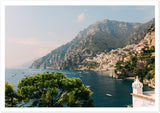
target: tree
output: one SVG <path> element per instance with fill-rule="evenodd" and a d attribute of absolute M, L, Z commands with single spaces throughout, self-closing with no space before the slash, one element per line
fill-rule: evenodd
<path fill-rule="evenodd" d="M 5 106 L 8 107 L 12 107 L 16 106 L 17 102 L 16 96 L 17 97 L 16 93 L 13 89 L 14 85 L 8 83 L 8 81 L 5 81 Z"/>
<path fill-rule="evenodd" d="M 118 70 L 122 69 L 122 67 L 123 61 L 117 61 L 116 66 L 115 64 L 115 69 Z"/>
<path fill-rule="evenodd" d="M 152 70 L 151 71 L 150 70 L 146 76 L 146 79 L 150 80 L 151 79 L 155 77 L 155 72 L 156 71 Z"/>
<path fill-rule="evenodd" d="M 155 46 L 151 46 L 150 50 L 151 52 L 155 52 Z"/>
<path fill-rule="evenodd" d="M 143 68 L 137 68 L 133 71 L 134 75 L 139 77 L 141 82 L 143 82 L 144 77 L 145 77 L 148 72 L 147 68 L 145 67 Z"/>
<path fill-rule="evenodd" d="M 136 67 L 137 59 L 137 57 L 135 56 L 131 56 L 131 63 L 133 67 Z"/>
<path fill-rule="evenodd" d="M 60 107 L 67 106 L 72 107 L 85 106 L 90 107 L 88 106 L 93 106 L 93 100 L 91 97 L 92 93 L 93 94 L 90 89 L 83 85 L 81 79 L 77 78 L 68 78 L 62 73 L 57 72 L 53 72 L 49 73 L 50 72 L 44 72 L 46 73 L 39 74 L 25 78 L 24 78 L 19 82 L 18 87 L 17 93 L 21 100 L 21 101 L 26 102 L 31 102 L 31 106 L 48 107 Z"/>

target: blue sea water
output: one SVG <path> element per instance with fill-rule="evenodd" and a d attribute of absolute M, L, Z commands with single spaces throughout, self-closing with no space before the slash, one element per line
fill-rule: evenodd
<path fill-rule="evenodd" d="M 14 89 L 17 90 L 18 81 L 25 77 L 26 76 L 33 76 L 38 73 L 42 73 L 47 71 L 52 72 L 52 71 L 57 72 L 63 72 L 64 74 L 65 75 L 70 78 L 74 77 L 78 77 L 81 78 L 82 82 L 90 88 L 93 93 L 92 98 L 93 96 L 94 102 L 94 106 L 97 107 L 124 107 L 127 105 L 133 104 L 132 103 L 132 96 L 129 94 L 132 93 L 132 86 L 133 80 L 120 80 L 109 77 L 109 72 L 101 72 L 89 71 L 71 70 L 59 70 L 45 69 L 39 70 L 41 69 L 6 69 L 5 76 L 5 81 L 6 79 L 9 83 L 14 84 Z M 152 90 L 152 89 L 146 86 L 144 86 L 143 90 L 145 91 Z"/>

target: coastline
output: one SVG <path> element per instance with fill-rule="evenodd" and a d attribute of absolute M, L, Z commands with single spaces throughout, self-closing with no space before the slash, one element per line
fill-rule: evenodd
<path fill-rule="evenodd" d="M 80 68 L 82 69 L 78 69 L 76 70 L 83 71 L 88 71 L 101 72 L 105 72 L 109 73 L 109 77 L 116 79 L 121 79 L 123 79 L 118 77 L 118 75 L 116 75 L 114 71 L 115 69 L 115 68 L 101 69 L 86 69 Z M 155 85 L 154 80 L 151 79 L 151 80 L 144 79 L 143 84 L 151 88 L 155 89 Z M 125 79 L 124 77 L 123 80 L 133 80 L 134 82 L 135 78 L 136 77 L 126 77 Z M 32 67 L 31 69 L 33 69 Z"/>

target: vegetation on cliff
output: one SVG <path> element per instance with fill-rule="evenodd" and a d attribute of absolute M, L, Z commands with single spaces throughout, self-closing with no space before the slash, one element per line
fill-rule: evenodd
<path fill-rule="evenodd" d="M 14 90 L 13 87 L 15 87 L 11 84 L 9 84 L 6 80 L 5 82 L 5 106 L 8 107 L 12 107 L 16 106 L 16 105 L 18 102 L 16 98 L 17 98 L 17 94 Z"/>
<path fill-rule="evenodd" d="M 120 78 L 131 77 L 135 76 L 139 76 L 142 82 L 144 78 L 151 79 L 155 76 L 155 71 L 154 73 L 155 67 L 155 57 L 151 55 L 154 51 L 154 46 L 153 46 L 150 48 L 146 47 L 142 49 L 141 53 L 134 53 L 132 52 L 130 56 L 129 55 L 130 59 L 131 60 L 125 61 L 124 60 L 125 56 L 122 60 L 120 60 L 116 63 L 115 70 L 116 68 L 115 72 Z"/>
<path fill-rule="evenodd" d="M 131 51 L 130 51 L 128 56 L 123 56 L 122 59 L 117 62 L 115 68 L 115 73 L 121 78 L 137 76 L 139 76 L 142 82 L 144 79 L 151 80 L 149 79 L 154 79 L 155 75 L 155 41 L 154 43 L 155 39 L 155 28 L 156 27 L 152 26 L 151 27 L 146 34 L 145 38 L 140 43 L 138 46 L 137 50 Z"/>

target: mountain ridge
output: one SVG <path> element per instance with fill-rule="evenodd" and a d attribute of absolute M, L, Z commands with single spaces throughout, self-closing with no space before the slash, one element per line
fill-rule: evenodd
<path fill-rule="evenodd" d="M 138 43 L 144 36 L 146 32 L 151 26 L 155 24 L 153 18 L 152 20 L 148 22 L 143 24 L 139 23 L 134 23 L 114 21 L 106 19 L 105 20 L 99 21 L 89 26 L 82 31 L 80 31 L 74 39 L 70 42 L 55 49 L 45 56 L 34 61 L 30 68 L 35 68 L 64 69 L 79 69 L 79 65 L 83 65 L 85 59 L 89 57 L 93 57 L 97 54 L 104 51 L 109 51 L 117 48 L 126 46 L 127 44 Z"/>

